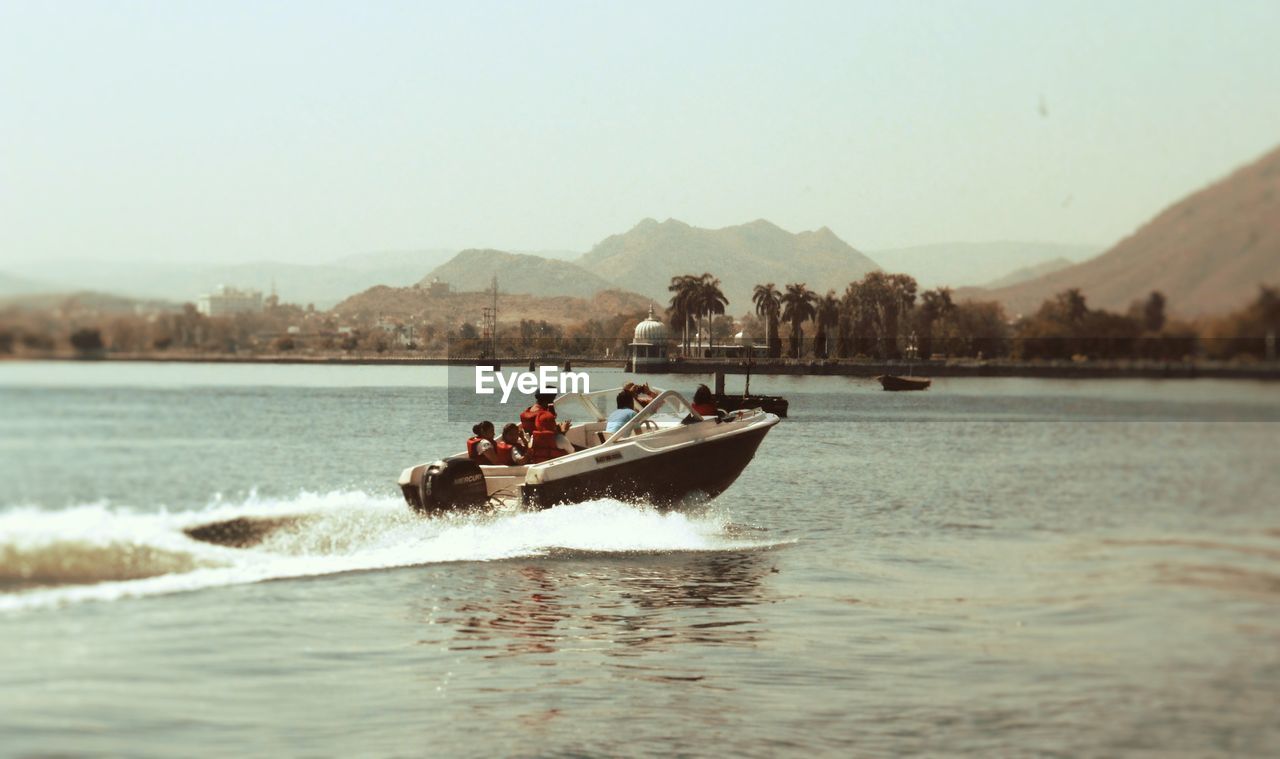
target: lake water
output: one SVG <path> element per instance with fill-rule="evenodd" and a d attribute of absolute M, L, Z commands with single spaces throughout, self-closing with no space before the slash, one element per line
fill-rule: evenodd
<path fill-rule="evenodd" d="M 0 371 L 0 755 L 781 755 L 1277 755 L 1280 747 L 1280 385 L 1203 381 L 937 380 L 928 393 L 888 394 L 866 379 L 754 377 L 753 390 L 788 395 L 793 415 L 772 431 L 739 482 L 708 507 L 672 514 L 606 500 L 531 513 L 425 520 L 410 514 L 394 483 L 403 467 L 461 449 L 469 424 L 446 421 L 445 370 L 425 367 L 2 363 Z M 299 517 L 252 549 L 195 543 L 181 529 L 231 517 Z M 596 389 L 622 384 L 621 372 L 595 371 Z M 655 384 L 691 390 L 697 377 L 653 378 Z"/>

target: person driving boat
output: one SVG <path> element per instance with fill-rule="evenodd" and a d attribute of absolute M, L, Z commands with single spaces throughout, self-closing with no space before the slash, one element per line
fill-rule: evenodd
<path fill-rule="evenodd" d="M 616 395 L 616 409 L 608 415 L 604 433 L 611 434 L 618 430 L 637 413 L 634 407 L 634 396 L 625 388 Z"/>

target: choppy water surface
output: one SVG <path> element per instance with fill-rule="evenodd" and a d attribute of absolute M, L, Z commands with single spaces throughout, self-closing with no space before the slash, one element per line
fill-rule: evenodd
<path fill-rule="evenodd" d="M 789 395 L 793 416 L 774 429 L 739 483 L 707 508 L 677 514 L 604 500 L 541 512 L 423 520 L 408 513 L 393 482 L 403 466 L 460 448 L 468 425 L 445 422 L 443 370 L 401 367 L 67 365 L 0 363 L 0 737 L 0 753 L 219 754 L 776 754 L 787 750 L 850 756 L 906 753 L 1275 755 L 1280 749 L 1280 426 L 1280 388 L 1247 383 L 1102 381 L 940 380 L 925 394 L 886 394 L 868 382 L 836 378 L 756 378 L 752 387 Z M 271 520 L 261 542 L 240 550 L 193 541 L 183 529 L 228 519 Z M 596 372 L 593 384 L 621 384 L 620 373 Z"/>

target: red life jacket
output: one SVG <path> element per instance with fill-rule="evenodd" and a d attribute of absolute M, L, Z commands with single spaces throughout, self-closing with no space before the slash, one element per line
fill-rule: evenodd
<path fill-rule="evenodd" d="M 567 453 L 559 447 L 556 440 L 559 431 L 555 411 L 536 406 L 537 412 L 534 422 L 534 428 L 530 434 L 530 445 L 527 455 L 530 463 L 539 463 Z"/>
<path fill-rule="evenodd" d="M 704 417 L 717 417 L 717 407 L 713 404 L 694 403 L 692 406 L 692 410 Z"/>
<path fill-rule="evenodd" d="M 534 432 L 537 416 L 545 410 L 539 404 L 534 404 L 519 414 L 520 423 L 523 429 L 527 433 Z"/>
<path fill-rule="evenodd" d="M 557 422 L 557 416 L 554 410 L 540 409 L 535 418 L 534 427 L 535 430 L 545 430 L 558 431 Z"/>
<path fill-rule="evenodd" d="M 531 433 L 531 443 L 527 454 L 529 463 L 540 463 L 565 454 L 557 444 L 556 439 L 558 432 L 554 429 L 549 430 L 539 429 Z"/>
<path fill-rule="evenodd" d="M 498 440 L 495 444 L 495 448 L 499 465 L 511 466 L 515 465 L 513 454 L 514 447 L 503 440 Z"/>
<path fill-rule="evenodd" d="M 478 451 L 478 444 L 486 439 L 478 436 L 473 436 L 467 440 L 466 448 L 468 457 L 472 460 L 484 464 L 489 464 L 488 460 Z"/>

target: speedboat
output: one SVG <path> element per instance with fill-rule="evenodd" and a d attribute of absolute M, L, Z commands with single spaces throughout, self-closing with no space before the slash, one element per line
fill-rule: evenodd
<path fill-rule="evenodd" d="M 405 469 L 397 481 L 411 509 L 427 515 L 513 503 L 533 509 L 606 497 L 659 505 L 672 505 L 692 499 L 712 499 L 730 486 L 750 462 L 766 434 L 780 418 L 760 409 L 745 409 L 714 417 L 703 417 L 676 391 L 664 390 L 616 432 L 606 433 L 606 415 L 621 388 L 591 393 L 568 393 L 555 398 L 558 419 L 588 419 L 573 424 L 565 434 L 576 451 L 538 464 L 515 466 L 478 465 L 463 453 Z"/>

